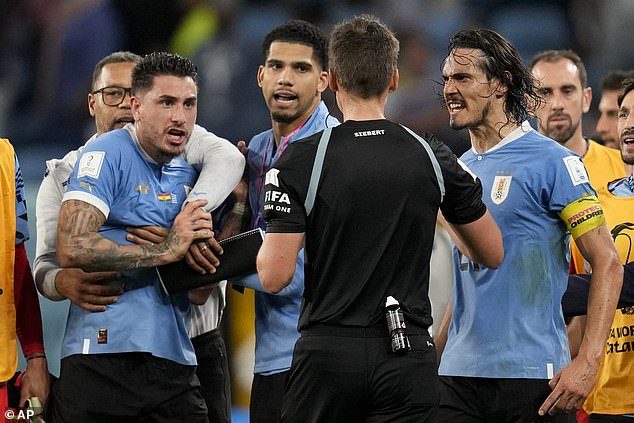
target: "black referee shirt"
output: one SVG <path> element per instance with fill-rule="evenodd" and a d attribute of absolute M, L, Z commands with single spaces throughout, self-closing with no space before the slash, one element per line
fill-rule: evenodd
<path fill-rule="evenodd" d="M 460 165 L 449 148 L 433 137 L 425 136 L 419 140 L 401 125 L 385 120 L 370 121 L 348 121 L 332 129 L 312 210 L 307 217 L 304 205 L 321 132 L 290 145 L 267 175 L 265 187 L 264 215 L 269 233 L 305 233 L 306 251 L 304 300 L 299 325 L 301 330 L 317 323 L 344 326 L 370 326 L 383 319 L 386 296 L 391 295 L 399 301 L 408 320 L 422 326 L 431 325 L 431 309 L 428 296 L 429 268 L 437 212 L 439 207 L 449 222 L 461 224 L 475 221 L 485 213 L 486 208 L 481 200 L 482 190 L 480 183 Z"/>

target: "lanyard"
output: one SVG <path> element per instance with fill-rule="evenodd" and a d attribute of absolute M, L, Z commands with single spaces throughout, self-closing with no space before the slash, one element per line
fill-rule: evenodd
<path fill-rule="evenodd" d="M 275 137 L 271 136 L 267 141 L 260 169 L 258 181 L 258 197 L 261 192 L 263 183 L 264 172 L 267 156 L 267 155 L 271 140 Z M 293 135 L 294 135 L 304 126 L 304 122 L 296 128 L 290 133 L 285 137 L 283 137 L 277 152 L 274 158 L 276 161 L 280 157 L 283 151 L 289 143 Z"/>

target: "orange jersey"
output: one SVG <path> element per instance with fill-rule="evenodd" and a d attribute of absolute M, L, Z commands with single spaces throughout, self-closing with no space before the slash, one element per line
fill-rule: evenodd
<path fill-rule="evenodd" d="M 0 346 L 0 383 L 9 380 L 13 375 L 17 367 L 16 315 L 14 295 L 14 268 L 16 219 L 15 180 L 15 165 L 14 150 L 8 140 L 0 138 Z"/>
<path fill-rule="evenodd" d="M 600 367 L 596 385 L 584 404 L 584 408 L 588 413 L 609 414 L 634 414 L 634 396 L 632 392 L 634 385 L 634 307 L 627 307 L 616 311 L 606 346 L 605 354 Z M 606 219 L 619 253 L 621 262 L 625 264 L 634 260 L 634 197 L 621 197 L 613 195 L 605 188 L 598 190 L 598 194 L 601 199 Z"/>

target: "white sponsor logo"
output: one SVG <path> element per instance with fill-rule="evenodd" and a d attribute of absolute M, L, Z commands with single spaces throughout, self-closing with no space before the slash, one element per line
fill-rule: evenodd
<path fill-rule="evenodd" d="M 288 194 L 277 191 L 267 191 L 265 194 L 265 202 L 274 202 L 285 203 L 290 205 L 290 200 Z"/>
<path fill-rule="evenodd" d="M 77 177 L 90 176 L 88 177 L 98 178 L 100 173 L 101 168 L 105 156 L 105 152 L 96 151 L 94 152 L 88 152 L 83 154 L 80 159 L 78 167 L 78 172 Z"/>
<path fill-rule="evenodd" d="M 502 203 L 507 197 L 509 192 L 512 179 L 512 176 L 497 175 L 495 176 L 491 192 L 491 199 L 494 204 L 498 205 Z"/>
<path fill-rule="evenodd" d="M 265 185 L 270 184 L 275 185 L 273 186 L 279 187 L 279 183 L 278 178 L 279 170 L 274 168 L 271 168 L 266 174 L 265 181 Z"/>
<path fill-rule="evenodd" d="M 574 186 L 584 183 L 589 183 L 589 179 L 585 168 L 581 160 L 578 156 L 568 156 L 563 159 L 569 174 Z"/>
<path fill-rule="evenodd" d="M 285 206 L 269 204 L 264 204 L 263 208 L 265 212 L 266 211 L 271 211 L 273 210 L 279 212 L 288 213 L 286 214 L 291 213 L 291 207 L 289 206 Z"/>
<path fill-rule="evenodd" d="M 365 131 L 355 132 L 354 135 L 356 137 L 363 137 L 370 136 L 383 135 L 385 134 L 385 130 L 381 129 L 379 130 L 375 130 Z"/>

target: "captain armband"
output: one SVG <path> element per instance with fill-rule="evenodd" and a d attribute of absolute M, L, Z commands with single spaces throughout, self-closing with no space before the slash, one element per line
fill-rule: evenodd
<path fill-rule="evenodd" d="M 563 220 L 574 239 L 576 239 L 593 229 L 606 224 L 606 222 L 603 210 L 596 196 L 587 196 L 574 201 L 563 209 L 560 214 L 561 219 Z"/>

